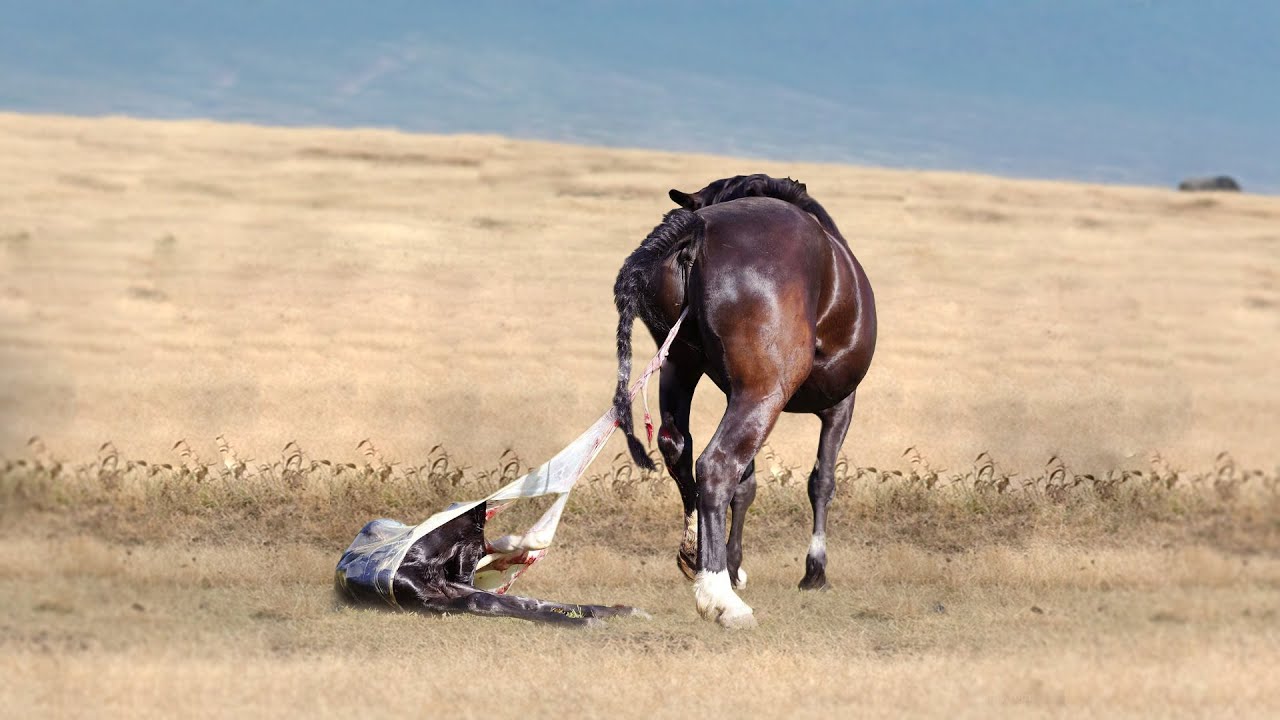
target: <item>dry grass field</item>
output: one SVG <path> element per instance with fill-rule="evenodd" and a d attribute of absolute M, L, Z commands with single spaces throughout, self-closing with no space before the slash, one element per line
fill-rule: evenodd
<path fill-rule="evenodd" d="M 65 536 L 56 541 L 8 541 L 0 565 L 5 637 L 0 649 L 6 715 L 72 717 L 245 717 L 341 716 L 413 714 L 430 717 L 642 717 L 683 715 L 908 717 L 937 716 L 1276 717 L 1280 704 L 1273 671 L 1280 659 L 1276 559 L 1247 561 L 1196 549 L 1121 551 L 1035 545 L 1023 549 L 991 548 L 941 558 L 902 544 L 836 556 L 837 592 L 803 595 L 791 588 L 803 567 L 787 552 L 758 555 L 748 599 L 760 609 L 762 627 L 752 634 L 726 633 L 693 617 L 687 592 L 672 592 L 674 565 L 666 554 L 623 558 L 596 548 L 565 549 L 532 575 L 523 590 L 564 599 L 605 599 L 637 603 L 655 614 L 654 621 L 615 621 L 607 628 L 578 632 L 464 617 L 434 618 L 335 607 L 326 582 L 334 557 L 311 546 L 113 546 L 92 538 Z"/>
<path fill-rule="evenodd" d="M 1275 717 L 1280 715 L 1280 432 L 1280 198 L 1186 195 L 1160 190 L 576 147 L 499 138 L 0 115 L 0 717 L 216 717 L 381 714 L 439 717 L 759 715 L 902 717 Z M 841 465 L 829 532 L 831 593 L 799 594 L 809 514 L 803 483 L 816 445 L 816 419 L 784 417 L 759 464 L 762 488 L 747 525 L 745 597 L 762 622 L 756 632 L 728 633 L 698 619 L 673 557 L 681 527 L 671 481 L 610 461 L 617 439 L 572 498 L 557 547 L 515 590 L 548 599 L 636 604 L 654 615 L 581 633 L 465 617 L 435 618 L 343 608 L 329 591 L 334 562 L 361 525 L 377 515 L 417 521 L 451 499 L 476 498 L 561 448 L 607 408 L 614 378 L 612 284 L 619 263 L 670 206 L 664 191 L 754 170 L 800 178 L 836 218 L 874 282 L 881 336 Z M 724 403 L 710 390 L 695 402 L 694 441 L 708 437 Z"/>
<path fill-rule="evenodd" d="M 762 620 L 758 631 L 730 633 L 695 618 L 688 586 L 671 561 L 676 538 L 674 498 L 667 498 L 665 530 L 659 505 L 643 499 L 629 521 L 649 522 L 648 543 L 628 544 L 617 510 L 570 516 L 559 548 L 521 583 L 520 592 L 559 600 L 632 603 L 652 612 L 654 620 L 614 620 L 605 628 L 572 631 L 461 616 L 441 618 L 353 609 L 337 604 L 329 586 L 337 546 L 263 532 L 205 536 L 152 530 L 130 539 L 107 539 L 85 518 L 29 513 L 0 532 L 0 695 L 7 713 L 61 717 L 282 717 L 414 713 L 432 717 L 643 717 L 706 714 L 717 716 L 880 717 L 1275 717 L 1280 707 L 1274 669 L 1280 660 L 1280 556 L 1214 548 L 1214 537 L 1187 537 L 1180 524 L 1137 520 L 1107 534 L 1044 501 L 1022 516 L 1034 526 L 1011 540 L 980 536 L 990 520 L 1019 516 L 1012 506 L 976 513 L 962 494 L 929 502 L 916 510 L 976 533 L 962 545 L 936 546 L 929 531 L 901 540 L 877 526 L 833 529 L 831 593 L 801 593 L 793 588 L 803 569 L 801 522 L 786 523 L 786 502 L 766 503 L 748 532 L 751 585 L 744 594 Z M 1234 524 L 1260 512 L 1274 542 L 1278 507 L 1272 498 L 1199 510 Z M 879 491 L 863 486 L 841 505 L 864 511 Z M 881 496 L 881 515 L 909 520 L 911 512 Z M 1101 510 L 1095 500 L 1074 504 L 1086 517 Z"/>
<path fill-rule="evenodd" d="M 392 460 L 417 461 L 439 443 L 466 462 L 479 465 L 510 447 L 531 460 L 550 456 L 607 408 L 615 370 L 612 285 L 621 261 L 671 206 L 667 188 L 693 189 L 714 178 L 755 171 L 801 178 L 837 219 L 872 280 L 881 314 L 878 353 L 861 395 L 846 451 L 859 463 L 878 466 L 895 461 L 911 443 L 942 468 L 964 467 L 982 449 L 1017 468 L 1038 468 L 1055 452 L 1073 465 L 1099 469 L 1144 462 L 1152 450 L 1185 467 L 1201 467 L 1225 449 L 1252 468 L 1274 464 L 1280 362 L 1280 198 L 1253 196 L 1188 196 L 1169 191 L 576 147 L 487 137 L 432 137 L 380 131 L 273 129 L 222 124 L 0 115 L 0 454 L 14 458 L 33 434 L 66 459 L 85 458 L 110 439 L 128 456 L 172 460 L 171 445 L 183 436 L 208 457 L 217 433 L 233 432 L 247 457 L 266 458 L 291 439 L 324 456 L 357 459 L 356 442 L 371 436 Z M 799 466 L 811 463 L 817 440 L 817 419 L 784 416 L 771 441 L 777 453 Z M 694 438 L 708 438 L 723 406 L 712 387 L 695 402 Z"/>

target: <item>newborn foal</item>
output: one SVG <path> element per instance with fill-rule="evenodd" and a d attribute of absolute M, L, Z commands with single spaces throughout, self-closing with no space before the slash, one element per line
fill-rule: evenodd
<path fill-rule="evenodd" d="M 643 611 L 624 605 L 611 606 L 562 604 L 480 590 L 472 585 L 477 566 L 488 550 L 483 536 L 487 517 L 485 504 L 481 503 L 472 510 L 447 522 L 423 536 L 411 546 L 395 573 L 392 584 L 396 604 L 401 608 L 436 613 L 469 613 L 578 626 L 601 624 L 603 618 L 624 615 L 644 615 Z M 384 604 L 384 598 L 372 584 L 347 579 L 341 569 L 353 551 L 349 549 L 344 555 L 336 577 L 337 590 L 349 600 L 358 604 Z M 365 525 L 352 547 L 358 546 L 363 538 L 379 539 L 391 521 L 375 520 Z M 512 564 L 532 562 L 526 553 L 512 558 L 499 560 L 500 565 L 491 565 L 492 569 L 501 570 Z"/>

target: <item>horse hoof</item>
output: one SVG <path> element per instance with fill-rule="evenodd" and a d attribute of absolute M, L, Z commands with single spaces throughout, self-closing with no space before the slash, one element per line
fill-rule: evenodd
<path fill-rule="evenodd" d="M 688 580 L 694 581 L 697 575 L 696 566 L 696 558 L 690 553 L 687 555 L 683 548 L 677 553 L 677 565 L 680 570 Z"/>
<path fill-rule="evenodd" d="M 642 609 L 634 607 L 630 609 L 630 616 L 644 620 L 649 621 L 653 619 L 652 615 Z"/>
<path fill-rule="evenodd" d="M 746 570 L 740 567 L 738 569 L 736 577 L 733 582 L 733 588 L 736 590 L 743 590 L 747 585 L 748 576 Z"/>
<path fill-rule="evenodd" d="M 758 623 L 753 612 L 747 610 L 747 612 L 734 614 L 724 613 L 717 618 L 717 623 L 723 628 L 732 630 L 749 629 L 756 628 Z"/>
<path fill-rule="evenodd" d="M 813 577 L 807 576 L 799 582 L 798 587 L 800 590 L 813 591 L 830 591 L 831 587 L 824 575 L 820 575 Z"/>

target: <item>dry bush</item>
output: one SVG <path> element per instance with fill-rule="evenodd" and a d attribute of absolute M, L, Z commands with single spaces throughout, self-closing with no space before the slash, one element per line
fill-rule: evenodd
<path fill-rule="evenodd" d="M 70 465 L 56 459 L 38 438 L 31 438 L 28 458 L 5 460 L 0 475 L 0 503 L 6 516 L 45 512 L 111 537 L 129 540 L 197 536 L 213 540 L 251 536 L 344 545 L 365 522 L 379 516 L 417 522 L 454 501 L 483 497 L 531 468 L 511 449 L 489 466 L 467 467 L 437 445 L 420 465 L 387 460 L 369 438 L 355 446 L 364 463 L 315 458 L 291 440 L 271 462 L 242 458 L 225 435 L 219 435 L 219 462 L 205 462 L 184 439 L 174 444 L 176 464 L 124 459 L 112 442 L 103 443 L 94 461 Z M 989 452 L 982 452 L 963 471 L 934 468 L 914 445 L 905 451 L 906 469 L 855 467 L 842 457 L 836 467 L 837 488 L 829 532 L 868 543 L 904 542 L 946 551 L 994 542 L 1019 542 L 1034 534 L 1054 534 L 1068 541 L 1122 542 L 1137 539 L 1192 537 L 1233 550 L 1280 552 L 1280 472 L 1239 468 L 1228 453 L 1218 454 L 1212 470 L 1192 472 L 1172 467 L 1157 453 L 1146 468 L 1080 472 L 1055 455 L 1039 471 L 1025 475 L 1002 468 Z M 666 547 L 679 528 L 679 500 L 673 483 L 662 468 L 645 472 L 620 453 L 606 466 L 582 478 L 566 513 L 567 535 L 580 541 L 622 544 L 640 551 Z M 805 485 L 809 474 L 787 463 L 766 446 L 757 461 L 759 491 L 748 529 L 748 542 L 799 541 L 807 534 L 810 512 Z M 538 503 L 521 503 L 503 519 L 517 523 L 537 516 Z"/>

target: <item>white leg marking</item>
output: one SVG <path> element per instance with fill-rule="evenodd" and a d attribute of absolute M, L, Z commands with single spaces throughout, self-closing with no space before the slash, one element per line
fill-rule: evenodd
<path fill-rule="evenodd" d="M 747 584 L 748 575 L 744 568 L 739 567 L 736 580 L 734 584 L 734 589 L 741 590 L 745 588 Z"/>
<path fill-rule="evenodd" d="M 731 587 L 727 570 L 710 573 L 701 570 L 695 579 L 694 590 L 697 609 L 703 618 L 716 621 L 726 627 L 750 627 L 756 625 L 752 609 L 736 595 Z"/>
<path fill-rule="evenodd" d="M 826 548 L 825 535 L 820 533 L 813 535 L 811 541 L 808 552 L 809 557 L 819 558 L 817 557 L 825 558 Z"/>

